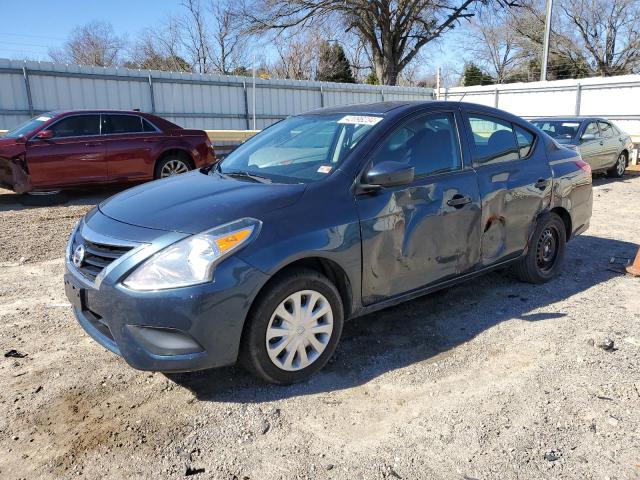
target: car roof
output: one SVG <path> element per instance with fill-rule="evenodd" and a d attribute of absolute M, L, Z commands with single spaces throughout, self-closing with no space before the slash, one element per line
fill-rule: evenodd
<path fill-rule="evenodd" d="M 419 101 L 389 101 L 361 104 L 345 105 L 323 108 L 310 111 L 303 114 L 318 115 L 341 114 L 366 114 L 386 116 L 389 115 L 394 115 L 428 106 L 434 109 L 441 108 L 447 108 L 463 106 L 470 111 L 497 115 L 506 118 L 523 120 L 508 112 L 484 105 L 467 102 L 453 101 L 425 100 Z"/>
<path fill-rule="evenodd" d="M 531 119 L 530 121 L 553 121 L 572 122 L 595 121 L 600 121 L 611 122 L 607 119 L 602 117 L 578 116 L 565 116 L 561 117 L 539 117 Z"/>

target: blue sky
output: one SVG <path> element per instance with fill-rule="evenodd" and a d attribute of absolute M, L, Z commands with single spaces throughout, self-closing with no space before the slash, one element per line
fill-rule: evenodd
<path fill-rule="evenodd" d="M 27 2 L 16 0 L 3 0 L 0 8 L 2 20 L 0 24 L 0 57 L 19 58 L 27 57 L 36 60 L 47 60 L 49 48 L 61 45 L 74 27 L 95 20 L 101 20 L 112 24 L 118 35 L 125 35 L 132 41 L 142 29 L 157 24 L 169 14 L 179 9 L 179 0 L 109 0 L 105 1 L 89 0 L 31 0 Z"/>

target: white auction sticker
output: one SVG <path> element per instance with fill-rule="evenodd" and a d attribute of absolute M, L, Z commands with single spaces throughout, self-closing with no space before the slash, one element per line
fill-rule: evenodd
<path fill-rule="evenodd" d="M 41 116 L 36 119 L 38 121 L 44 122 L 48 121 L 53 117 Z"/>
<path fill-rule="evenodd" d="M 332 167 L 331 166 L 323 165 L 319 167 L 317 171 L 319 173 L 330 173 L 332 169 Z"/>
<path fill-rule="evenodd" d="M 375 125 L 381 121 L 382 117 L 369 116 L 351 115 L 346 115 L 336 123 L 343 124 L 370 125 Z"/>

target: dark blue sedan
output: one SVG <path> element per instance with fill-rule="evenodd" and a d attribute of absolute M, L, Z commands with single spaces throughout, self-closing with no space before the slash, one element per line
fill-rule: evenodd
<path fill-rule="evenodd" d="M 524 120 L 493 108 L 457 102 L 389 102 L 318 110 L 281 121 L 251 139 L 215 166 L 133 188 L 113 197 L 88 213 L 73 231 L 67 249 L 65 288 L 80 324 L 95 340 L 140 370 L 187 371 L 233 364 L 240 358 L 249 369 L 268 382 L 284 384 L 304 380 L 324 366 L 337 347 L 344 320 L 385 308 L 510 264 L 521 279 L 535 283 L 547 282 L 560 273 L 567 241 L 589 228 L 592 200 L 590 168 L 574 150 L 567 149 Z"/>

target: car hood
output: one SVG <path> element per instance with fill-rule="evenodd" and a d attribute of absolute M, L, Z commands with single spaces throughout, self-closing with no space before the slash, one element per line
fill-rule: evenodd
<path fill-rule="evenodd" d="M 15 156 L 19 154 L 25 150 L 25 143 L 17 143 L 15 138 L 0 137 L 0 156 L 10 158 Z"/>
<path fill-rule="evenodd" d="M 173 232 L 196 233 L 245 217 L 260 218 L 262 214 L 287 206 L 295 202 L 305 190 L 305 184 L 264 184 L 227 177 L 219 174 L 208 175 L 198 171 L 148 183 L 125 191 L 112 197 L 99 205 L 100 211 L 108 217 L 131 225 Z"/>

